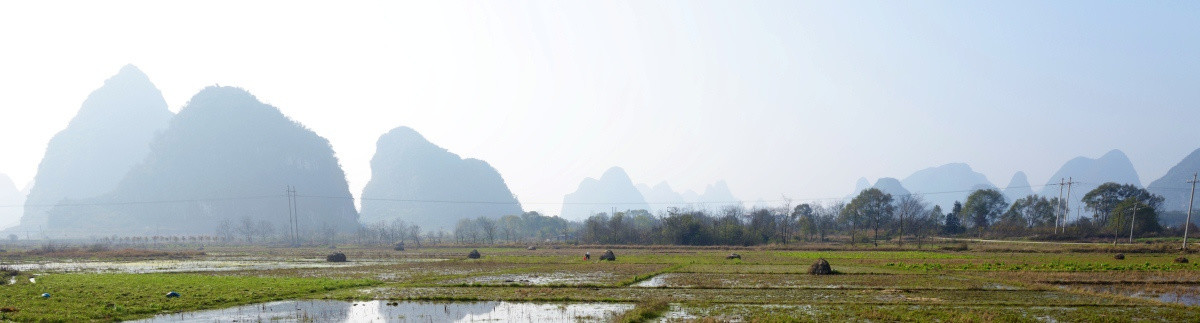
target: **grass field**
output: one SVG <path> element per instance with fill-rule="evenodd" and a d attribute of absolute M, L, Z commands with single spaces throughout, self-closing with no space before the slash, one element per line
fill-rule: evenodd
<path fill-rule="evenodd" d="M 665 320 L 825 321 L 830 320 L 909 321 L 1200 321 L 1200 263 L 1175 263 L 1180 254 L 1152 244 L 1118 245 L 1075 245 L 969 242 L 965 251 L 961 242 L 948 242 L 921 250 L 830 245 L 789 248 L 731 248 L 560 246 L 556 248 L 479 248 L 482 259 L 466 259 L 468 247 L 443 247 L 394 251 L 384 247 L 354 247 L 338 249 L 350 258 L 350 263 L 331 265 L 321 261 L 329 248 L 209 247 L 202 253 L 184 251 L 195 247 L 157 247 L 156 252 L 78 253 L 51 255 L 12 251 L 0 254 L 7 267 L 23 269 L 0 286 L 0 321 L 114 321 L 291 299 L 365 300 L 447 302 L 509 301 L 569 304 L 599 302 L 632 304 L 633 308 L 620 315 L 596 320 L 632 321 Z M 838 274 L 826 276 L 807 275 L 808 266 L 819 258 L 827 259 Z M 600 262 L 597 256 L 606 248 L 615 250 L 617 261 Z M 730 251 L 740 253 L 742 259 L 725 260 Z M 168 291 L 177 291 L 182 297 L 166 298 Z M 582 260 L 583 252 L 592 252 L 592 260 Z M 1124 253 L 1124 260 L 1113 259 L 1115 253 Z M 148 266 L 165 272 L 146 271 Z"/>

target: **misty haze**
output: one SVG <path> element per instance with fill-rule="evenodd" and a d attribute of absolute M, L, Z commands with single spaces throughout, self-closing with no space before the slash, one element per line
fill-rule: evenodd
<path fill-rule="evenodd" d="M 1196 259 L 1195 191 L 1200 166 L 1200 3 L 684 1 L 680 2 L 526 3 L 494 2 L 185 3 L 121 1 L 0 4 L 0 152 L 0 321 L 286 321 L 291 322 L 606 321 L 1200 321 L 1200 259 Z"/>

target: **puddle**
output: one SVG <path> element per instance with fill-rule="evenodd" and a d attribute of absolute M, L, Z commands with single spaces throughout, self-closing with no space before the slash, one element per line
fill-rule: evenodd
<path fill-rule="evenodd" d="M 14 269 L 24 271 L 53 272 L 85 272 L 108 273 L 157 273 L 257 270 L 340 267 L 398 263 L 403 261 L 364 261 L 333 263 L 322 260 L 303 260 L 289 261 L 267 260 L 149 260 L 145 261 L 118 262 L 100 261 L 64 262 L 17 264 L 7 265 Z"/>
<path fill-rule="evenodd" d="M 551 273 L 517 274 L 492 275 L 451 280 L 446 283 L 457 284 L 463 283 L 472 284 L 510 284 L 533 285 L 573 285 L 600 284 L 612 281 L 615 276 L 612 273 L 602 272 L 568 273 L 556 272 Z"/>
<path fill-rule="evenodd" d="M 1200 285 L 1162 284 L 1124 285 L 1104 284 L 1073 284 L 1069 285 L 1057 285 L 1058 287 L 1063 288 L 1073 287 L 1091 291 L 1147 299 L 1157 300 L 1163 302 L 1173 303 L 1192 306 L 1200 306 Z"/>
<path fill-rule="evenodd" d="M 654 276 L 648 279 L 644 280 L 632 285 L 634 287 L 657 288 L 662 287 L 666 287 L 668 284 L 667 279 L 673 274 L 662 274 Z"/>
<path fill-rule="evenodd" d="M 443 322 L 451 321 L 460 322 L 488 321 L 511 322 L 542 322 L 546 321 L 561 322 L 602 322 L 633 308 L 633 304 L 591 303 L 521 303 L 499 302 L 397 302 L 377 301 L 357 302 L 314 300 L 310 301 L 284 301 L 259 304 L 223 309 L 161 315 L 137 322 L 257 322 L 265 321 L 280 322 Z"/>

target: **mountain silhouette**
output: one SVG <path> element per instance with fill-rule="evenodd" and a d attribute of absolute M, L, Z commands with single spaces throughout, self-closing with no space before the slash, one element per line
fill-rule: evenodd
<path fill-rule="evenodd" d="M 1177 164 L 1168 170 L 1166 174 L 1160 178 L 1150 183 L 1148 190 L 1155 194 L 1163 196 L 1165 199 L 1162 205 L 1165 211 L 1186 211 L 1189 205 L 1192 193 L 1191 189 L 1192 185 L 1186 182 L 1193 180 L 1193 175 L 1200 171 L 1200 149 L 1196 149 Z"/>
<path fill-rule="evenodd" d="M 952 163 L 936 167 L 928 168 L 915 172 L 901 181 L 902 185 L 914 194 L 920 195 L 933 206 L 938 204 L 944 210 L 950 210 L 955 201 L 965 202 L 966 198 L 973 190 L 991 188 L 996 188 L 983 174 L 976 172 L 968 165 L 964 163 Z"/>
<path fill-rule="evenodd" d="M 564 196 L 564 202 L 562 208 L 561 217 L 568 220 L 583 220 L 597 213 L 611 213 L 614 209 L 618 212 L 629 210 L 651 210 L 644 197 L 634 185 L 624 170 L 618 167 L 611 167 L 599 179 L 585 178 L 575 191 Z"/>
<path fill-rule="evenodd" d="M 1129 159 L 1122 151 L 1114 149 L 1099 158 L 1076 157 L 1067 162 L 1048 180 L 1046 185 L 1042 188 L 1039 194 L 1046 197 L 1058 197 L 1060 179 L 1073 179 L 1076 183 L 1070 187 L 1069 207 L 1071 211 L 1082 206 L 1081 201 L 1083 196 L 1100 185 L 1107 182 L 1114 182 L 1120 184 L 1132 184 L 1136 186 L 1142 186 L 1138 175 Z M 1064 191 L 1062 198 L 1066 199 L 1068 192 Z"/>
<path fill-rule="evenodd" d="M 642 184 L 635 185 L 638 190 L 649 204 L 650 211 L 656 214 L 664 212 L 673 207 L 687 207 L 691 203 L 684 199 L 683 195 L 673 190 L 668 183 L 664 181 L 652 187 Z"/>
<path fill-rule="evenodd" d="M 900 181 L 894 178 L 886 177 L 878 179 L 873 187 L 879 189 L 884 193 L 892 195 L 895 200 L 902 196 L 910 194 L 910 191 L 907 190 Z"/>
<path fill-rule="evenodd" d="M 1003 194 L 1010 203 L 1014 201 L 1034 194 L 1026 175 L 1024 172 L 1019 171 L 1013 175 L 1005 189 L 1004 187 Z"/>
<path fill-rule="evenodd" d="M 46 229 L 48 213 L 52 206 L 66 199 L 81 199 L 99 196 L 112 190 L 131 168 L 145 158 L 149 150 L 149 145 L 155 134 L 167 126 L 172 116 L 161 93 L 136 66 L 127 65 L 86 98 L 78 112 L 66 127 L 55 135 L 48 144 L 25 203 L 24 215 L 21 220 L 20 229 L 34 231 Z"/>
<path fill-rule="evenodd" d="M 496 218 L 506 215 L 518 215 L 522 213 L 522 208 L 507 186 L 499 173 L 486 162 L 476 159 L 464 159 L 459 156 L 431 143 L 414 130 L 406 127 L 398 127 L 381 136 L 377 142 L 377 150 L 371 162 L 372 177 L 363 190 L 361 219 L 363 223 L 390 222 L 396 219 L 419 225 L 428 230 L 452 230 L 459 219 L 474 218 L 482 216 Z"/>
<path fill-rule="evenodd" d="M 103 234 L 152 234 L 157 235 L 212 234 L 223 220 L 238 223 L 243 219 L 266 223 L 280 232 L 288 227 L 288 203 L 283 190 L 288 186 L 294 187 L 299 195 L 295 203 L 300 231 L 304 233 L 333 231 L 350 232 L 358 227 L 357 216 L 344 174 L 327 140 L 284 116 L 277 108 L 263 103 L 246 91 L 237 87 L 207 87 L 197 93 L 153 142 L 145 162 L 135 166 L 113 191 L 103 196 L 58 206 L 51 211 L 50 227 L 62 228 L 64 235 Z"/>

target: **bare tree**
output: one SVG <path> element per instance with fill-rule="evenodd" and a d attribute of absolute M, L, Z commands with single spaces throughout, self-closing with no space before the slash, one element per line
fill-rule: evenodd
<path fill-rule="evenodd" d="M 495 238 L 497 229 L 497 225 L 495 220 L 485 217 L 479 217 L 476 221 L 479 228 L 482 232 L 484 236 L 490 244 L 494 243 Z"/>
<path fill-rule="evenodd" d="M 259 235 L 262 239 L 265 242 L 276 232 L 272 223 L 265 220 L 260 220 L 255 226 L 254 230 L 255 234 Z"/>
<path fill-rule="evenodd" d="M 409 235 L 414 241 L 418 248 L 421 247 L 421 229 L 419 225 L 413 224 L 408 227 L 408 231 Z"/>
<path fill-rule="evenodd" d="M 899 238 L 897 239 L 898 246 L 903 246 L 903 240 L 905 232 L 905 225 L 911 226 L 914 218 L 927 213 L 927 205 L 921 196 L 917 195 L 903 195 L 897 200 L 895 213 L 898 217 Z"/>
<path fill-rule="evenodd" d="M 521 217 L 514 215 L 506 215 L 500 219 L 502 231 L 504 232 L 505 238 L 507 240 L 510 242 L 514 241 L 518 230 L 521 224 Z"/>
<path fill-rule="evenodd" d="M 252 218 L 248 216 L 244 216 L 241 220 L 239 225 L 237 226 L 236 230 L 238 234 L 243 235 L 248 244 L 252 244 L 253 237 L 256 232 L 256 228 Z"/>
<path fill-rule="evenodd" d="M 218 225 L 216 234 L 224 241 L 229 241 L 233 239 L 234 235 L 234 230 L 232 222 L 230 219 L 226 218 Z"/>

